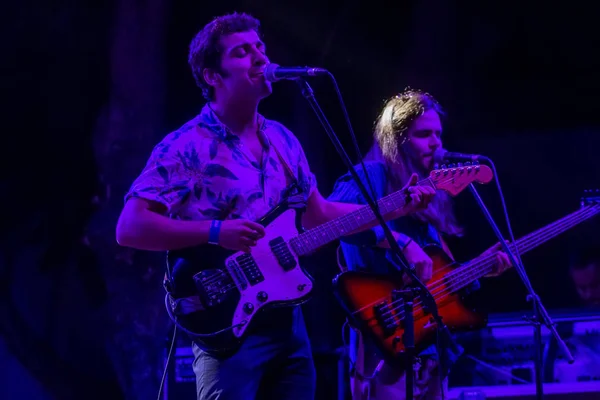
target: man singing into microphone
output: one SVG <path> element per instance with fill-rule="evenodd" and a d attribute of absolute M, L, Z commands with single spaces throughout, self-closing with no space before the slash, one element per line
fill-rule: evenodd
<path fill-rule="evenodd" d="M 306 200 L 306 211 L 303 216 L 303 226 L 310 228 L 358 209 L 358 205 L 327 201 L 320 194 L 301 146 L 296 137 L 280 123 L 265 118 L 257 112 L 259 101 L 272 93 L 271 82 L 263 76 L 268 61 L 265 45 L 259 35 L 259 22 L 249 15 L 236 13 L 216 18 L 202 29 L 190 45 L 189 60 L 193 75 L 207 102 L 198 116 L 164 138 L 154 149 L 145 167 L 126 195 L 126 202 L 117 225 L 117 240 L 121 245 L 149 251 L 166 251 L 210 243 L 231 250 L 249 252 L 264 235 L 264 227 L 255 222 L 269 211 L 296 187 Z M 195 360 L 193 365 L 197 380 L 197 398 L 202 400 L 277 399 L 313 399 L 315 389 L 315 374 L 307 332 L 298 306 L 267 311 L 257 317 L 241 347 L 234 354 L 220 356 L 193 345 Z M 425 208 L 435 191 L 416 187 L 416 174 L 406 185 L 412 199 L 408 206 L 385 217 L 390 219 Z"/>
<path fill-rule="evenodd" d="M 434 166 L 434 153 L 442 147 L 442 108 L 431 95 L 418 90 L 406 89 L 405 91 L 387 100 L 375 124 L 374 143 L 365 158 L 366 171 L 357 165 L 357 172 L 367 188 L 365 176 L 369 176 L 378 199 L 402 187 L 412 174 L 417 173 L 420 179 L 427 177 Z M 461 236 L 462 231 L 452 211 L 451 197 L 440 190 L 425 210 L 387 222 L 407 262 L 416 269 L 417 277 L 425 283 L 432 277 L 432 260 L 421 248 L 428 244 L 437 244 L 451 255 L 443 237 L 450 236 Z M 404 371 L 391 370 L 385 363 L 376 376 L 369 380 L 382 358 L 372 343 L 364 336 L 351 330 L 350 357 L 353 364 L 352 393 L 355 400 L 405 399 Z M 341 239 L 341 246 L 347 266 L 351 270 L 369 270 L 383 274 L 401 267 L 391 265 L 386 256 L 389 247 L 381 226 Z M 437 361 L 436 347 L 432 347 L 420 355 L 421 365 L 415 376 L 414 394 L 416 399 L 440 399 L 447 386 L 445 379 L 441 379 Z M 327 199 L 335 201 L 365 203 L 364 198 L 349 173 L 337 180 L 333 194 Z M 503 272 L 510 265 L 507 255 L 499 251 L 494 275 Z M 484 254 L 498 251 L 501 247 L 497 245 L 487 250 Z M 452 361 L 459 355 L 448 353 L 445 358 Z M 441 375 L 446 376 L 448 371 L 443 371 Z"/>

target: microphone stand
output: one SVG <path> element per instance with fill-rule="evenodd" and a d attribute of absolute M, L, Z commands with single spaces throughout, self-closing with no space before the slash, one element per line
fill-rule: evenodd
<path fill-rule="evenodd" d="M 443 323 L 438 313 L 437 306 L 432 295 L 424 284 L 418 279 L 413 270 L 407 266 L 402 253 L 390 230 L 382 216 L 377 205 L 371 197 L 358 176 L 353 164 L 320 107 L 308 82 L 300 77 L 293 80 L 299 85 L 302 95 L 306 98 L 346 166 L 350 172 L 359 189 L 376 217 L 384 232 L 392 252 L 398 264 L 402 269 L 412 280 L 414 286 L 406 290 L 395 291 L 391 295 L 400 294 L 404 299 L 405 319 L 403 324 L 404 328 L 403 342 L 405 350 L 406 374 L 406 399 L 414 399 L 414 369 L 416 362 L 414 335 L 413 298 L 419 295 L 425 311 L 431 314 L 437 325 L 438 335 L 443 334 L 447 340 L 456 348 L 448 329 Z"/>
<path fill-rule="evenodd" d="M 541 324 L 545 325 L 554 337 L 558 345 L 566 356 L 569 363 L 573 363 L 574 359 L 565 343 L 561 338 L 556 330 L 553 322 L 541 302 L 540 298 L 535 292 L 526 274 L 524 267 L 514 255 L 493 219 L 478 193 L 473 184 L 469 184 L 469 188 L 489 223 L 502 246 L 519 275 L 528 292 L 527 301 L 532 303 L 533 312 L 533 316 L 525 319 L 532 324 L 534 331 L 534 345 L 535 353 L 534 360 L 535 372 L 536 400 L 543 400 L 542 370 L 543 356 Z M 488 158 L 480 157 L 486 160 L 490 161 Z"/>

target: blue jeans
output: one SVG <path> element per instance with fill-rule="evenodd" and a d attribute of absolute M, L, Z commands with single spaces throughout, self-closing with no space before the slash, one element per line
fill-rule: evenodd
<path fill-rule="evenodd" d="M 197 400 L 282 400 L 314 400 L 316 385 L 316 375 L 306 328 L 300 308 L 296 307 L 291 309 L 274 310 L 268 314 L 269 322 L 247 336 L 240 349 L 230 357 L 219 358 L 203 351 L 193 343 L 195 358 L 193 365 L 197 384 Z"/>

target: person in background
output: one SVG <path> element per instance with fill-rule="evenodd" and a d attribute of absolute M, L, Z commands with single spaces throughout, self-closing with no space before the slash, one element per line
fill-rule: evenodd
<path fill-rule="evenodd" d="M 442 118 L 444 113 L 439 103 L 428 93 L 409 88 L 387 100 L 375 123 L 374 142 L 365 157 L 365 170 L 360 165 L 356 166 L 358 174 L 368 191 L 367 175 L 372 183 L 377 199 L 400 189 L 415 172 L 420 179 L 427 177 L 434 166 L 434 153 L 442 144 Z M 414 268 L 419 279 L 425 283 L 432 277 L 432 261 L 423 249 L 427 244 L 439 245 L 452 259 L 452 255 L 445 239 L 451 236 L 460 237 L 463 232 L 454 215 L 451 196 L 439 190 L 426 209 L 405 217 L 392 220 L 388 224 L 407 262 Z M 353 400 L 379 399 L 405 399 L 405 376 L 403 370 L 394 370 L 385 363 L 375 379 L 369 379 L 382 358 L 375 346 L 367 337 L 351 329 L 350 336 L 350 359 L 353 366 L 352 383 Z M 340 246 L 348 269 L 353 270 L 386 273 L 400 269 L 388 256 L 389 246 L 381 227 L 377 226 L 367 231 L 342 238 Z M 447 387 L 447 380 L 441 377 L 448 374 L 438 366 L 436 349 L 434 345 L 420 354 L 421 365 L 415 375 L 414 394 L 416 399 L 441 399 Z M 362 204 L 366 202 L 349 172 L 337 180 L 329 200 Z M 497 252 L 495 269 L 491 276 L 501 273 L 510 266 L 507 255 L 499 250 L 501 245 L 497 244 L 486 251 L 484 255 Z M 459 355 L 450 352 L 447 356 L 449 367 Z M 471 289 L 477 288 L 476 282 Z"/>
<path fill-rule="evenodd" d="M 572 282 L 577 292 L 579 298 L 583 306 L 588 307 L 596 307 L 600 308 L 600 243 L 589 245 L 578 250 L 572 257 L 569 264 L 569 271 Z"/>

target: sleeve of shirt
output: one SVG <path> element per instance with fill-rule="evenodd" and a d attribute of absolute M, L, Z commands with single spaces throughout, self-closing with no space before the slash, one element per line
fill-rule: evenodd
<path fill-rule="evenodd" d="M 177 135 L 170 135 L 155 147 L 141 173 L 134 181 L 125 197 L 125 201 L 131 198 L 139 198 L 160 203 L 166 207 L 166 214 L 171 214 L 187 200 L 194 191 L 202 190 L 200 184 L 202 180 L 198 180 L 200 161 L 195 141 L 185 140 Z"/>

